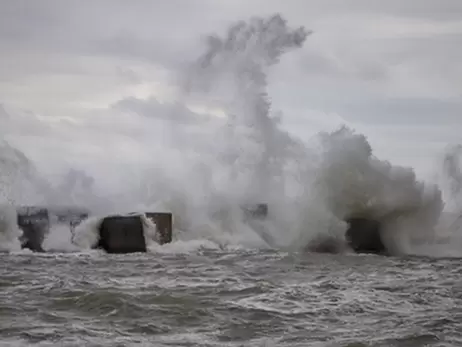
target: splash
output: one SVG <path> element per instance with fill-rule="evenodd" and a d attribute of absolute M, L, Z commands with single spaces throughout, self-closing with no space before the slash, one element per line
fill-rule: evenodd
<path fill-rule="evenodd" d="M 320 139 L 322 146 L 322 159 L 316 185 L 319 194 L 326 202 L 327 208 L 338 221 L 351 217 L 363 217 L 379 221 L 383 227 L 382 236 L 387 247 L 393 253 L 409 253 L 413 239 L 431 239 L 444 206 L 440 190 L 434 185 L 427 185 L 417 180 L 414 171 L 409 168 L 394 166 L 373 156 L 371 147 L 364 136 L 355 134 L 345 127 L 337 131 L 327 134 L 321 134 Z"/>
<path fill-rule="evenodd" d="M 124 110 L 148 116 L 150 111 L 168 113 L 157 124 L 168 124 L 169 141 L 159 141 L 152 149 L 153 165 L 136 174 L 120 173 L 121 188 L 100 200 L 92 197 L 98 184 L 81 172 L 71 171 L 62 185 L 57 188 L 52 200 L 93 204 L 91 208 L 113 212 L 144 211 L 171 211 L 174 216 L 174 243 L 162 249 L 195 249 L 202 247 L 223 249 L 241 247 L 304 250 L 332 249 L 338 252 L 347 250 L 344 234 L 348 225 L 343 221 L 349 217 L 360 216 L 379 220 L 384 227 L 384 237 L 388 247 L 394 254 L 413 253 L 412 245 L 419 239 L 431 240 L 444 205 L 438 187 L 419 182 L 412 169 L 394 166 L 375 157 L 367 138 L 346 127 L 316 136 L 312 147 L 284 131 L 280 114 L 273 111 L 267 88 L 269 70 L 287 54 L 303 46 L 310 32 L 303 28 L 291 28 L 279 14 L 267 18 L 255 18 L 232 25 L 223 36 L 215 35 L 209 37 L 204 52 L 181 78 L 181 99 L 169 108 L 150 107 L 151 100 L 134 100 L 117 104 Z M 97 242 L 99 217 L 94 217 L 78 226 L 72 240 L 82 249 L 93 247 Z M 263 220 L 248 219 L 241 206 L 267 202 L 270 214 Z M 223 117 L 200 117 L 185 106 L 196 104 L 219 110 Z M 155 237 L 154 227 L 150 226 L 149 241 Z M 154 244 L 148 246 L 154 251 L 161 249 Z"/>
<path fill-rule="evenodd" d="M 44 187 L 39 174 L 35 166 L 27 157 L 24 153 L 10 145 L 7 141 L 1 139 L 0 144 L 0 198 L 2 203 L 7 203 L 17 205 L 27 203 L 43 203 L 43 199 L 41 195 L 41 191 Z"/>
<path fill-rule="evenodd" d="M 40 181 L 37 171 L 33 163 L 29 160 L 25 154 L 10 145 L 7 141 L 1 140 L 0 143 L 0 250 L 5 251 L 17 251 L 21 249 L 21 243 L 20 239 L 23 233 L 17 224 L 17 216 L 15 207 L 30 201 L 34 203 L 42 202 L 40 192 L 43 182 Z"/>
<path fill-rule="evenodd" d="M 230 28 L 224 37 L 210 36 L 205 52 L 193 66 L 192 73 L 187 76 L 184 99 L 200 100 L 223 110 L 227 117 L 224 125 L 216 131 L 219 135 L 211 141 L 216 149 L 214 165 L 207 165 L 214 171 L 206 173 L 209 182 L 214 182 L 216 169 L 223 173 L 222 180 L 215 184 L 209 200 L 215 206 L 222 204 L 226 217 L 220 217 L 221 221 L 242 221 L 242 216 L 227 203 L 235 207 L 246 202 L 268 202 L 272 210 L 266 223 L 246 225 L 229 223 L 217 228 L 236 231 L 250 229 L 261 239 L 255 243 L 281 248 L 319 248 L 320 243 L 334 243 L 337 250 L 344 249 L 345 218 L 357 215 L 380 220 L 384 226 L 388 247 L 396 253 L 407 252 L 412 238 L 431 235 L 443 207 L 440 191 L 435 186 L 427 186 L 417 180 L 412 169 L 393 166 L 374 157 L 367 139 L 346 128 L 317 136 L 319 147 L 310 148 L 293 138 L 282 129 L 281 120 L 272 112 L 270 99 L 267 93 L 267 74 L 272 65 L 278 63 L 283 54 L 302 46 L 310 32 L 302 28 L 291 29 L 279 14 L 268 18 L 254 18 L 247 22 L 240 22 Z M 209 205 L 204 220 L 212 220 Z M 249 240 L 247 231 L 244 239 Z"/>
<path fill-rule="evenodd" d="M 0 251 L 17 251 L 21 250 L 21 246 L 20 237 L 22 236 L 22 232 L 17 225 L 16 220 L 16 212 L 14 206 L 6 204 L 2 204 L 4 205 L 0 205 Z"/>
<path fill-rule="evenodd" d="M 254 18 L 247 22 L 240 22 L 230 28 L 224 37 L 210 36 L 207 43 L 206 51 L 193 66 L 193 72 L 186 78 L 185 97 L 202 100 L 224 111 L 227 116 L 226 121 L 219 133 L 223 140 L 217 158 L 221 164 L 234 166 L 228 172 L 227 179 L 245 190 L 250 199 L 263 198 L 275 188 L 277 177 L 281 175 L 287 154 L 294 142 L 287 133 L 281 130 L 278 118 L 271 113 L 271 103 L 267 93 L 267 74 L 270 67 L 278 62 L 283 54 L 302 46 L 309 34 L 303 27 L 291 29 L 280 15 L 275 15 L 269 18 Z"/>
<path fill-rule="evenodd" d="M 92 189 L 92 178 L 81 171 L 71 170 L 61 178 L 64 182 L 55 186 L 43 175 L 37 169 L 33 162 L 20 150 L 12 146 L 4 140 L 0 144 L 0 216 L 1 220 L 0 231 L 0 250 L 15 251 L 21 249 L 21 237 L 23 233 L 17 224 L 17 206 L 45 206 L 52 210 L 56 206 L 78 207 L 83 206 L 88 207 L 94 212 L 104 209 L 109 210 L 105 200 L 97 197 Z M 51 229 L 44 241 L 45 250 L 71 251 L 76 249 L 71 240 L 71 235 L 69 226 L 52 221 Z M 49 218 L 53 218 L 51 212 Z"/>

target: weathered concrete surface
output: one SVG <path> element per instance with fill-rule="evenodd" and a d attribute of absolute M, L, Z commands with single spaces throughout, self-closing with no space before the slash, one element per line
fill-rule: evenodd
<path fill-rule="evenodd" d="M 146 252 L 146 244 L 142 222 L 139 215 L 129 215 L 125 216 L 110 216 L 104 218 L 100 226 L 100 238 L 97 248 L 100 248 L 104 250 L 108 253 L 123 253 Z"/>
<path fill-rule="evenodd" d="M 23 230 L 23 235 L 21 238 L 22 248 L 27 248 L 37 252 L 43 252 L 42 245 L 46 235 L 49 231 L 50 226 L 49 219 L 49 214 L 47 209 L 42 207 L 26 206 L 17 207 L 17 224 Z"/>
<path fill-rule="evenodd" d="M 379 221 L 365 218 L 350 218 L 345 221 L 350 225 L 346 233 L 346 238 L 351 248 L 357 253 L 387 254 L 387 250 L 381 238 L 381 226 Z"/>
<path fill-rule="evenodd" d="M 156 224 L 156 229 L 159 234 L 159 241 L 160 245 L 172 242 L 173 218 L 172 213 L 164 212 L 148 212 L 144 214 Z"/>

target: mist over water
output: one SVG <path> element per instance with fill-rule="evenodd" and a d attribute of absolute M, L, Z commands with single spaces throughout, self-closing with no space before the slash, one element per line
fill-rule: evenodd
<path fill-rule="evenodd" d="M 12 205 L 73 205 L 87 207 L 97 216 L 118 212 L 147 211 L 171 211 L 174 216 L 174 243 L 162 248 L 182 251 L 199 247 L 222 248 L 274 248 L 288 250 L 316 249 L 320 241 L 334 243 L 339 251 L 346 250 L 344 235 L 347 227 L 344 219 L 353 216 L 369 217 L 382 221 L 386 246 L 396 254 L 424 252 L 414 244 L 434 240 L 444 207 L 441 190 L 437 186 L 418 181 L 412 168 L 399 167 L 376 158 L 366 137 L 346 127 L 318 135 L 307 144 L 283 130 L 281 114 L 273 110 L 267 90 L 268 71 L 288 53 L 301 47 L 309 38 L 310 32 L 303 28 L 291 28 L 281 16 L 275 15 L 267 18 L 255 18 L 234 24 L 226 33 L 211 35 L 206 42 L 204 53 L 190 64 L 188 69 L 179 76 L 179 97 L 175 103 L 159 108 L 153 107 L 154 100 L 133 98 L 112 106 L 119 112 L 135 113 L 139 116 L 151 116 L 168 135 L 152 149 L 153 163 L 134 179 L 130 179 L 118 190 L 102 196 L 98 181 L 90 177 L 88 168 L 73 168 L 58 182 L 53 182 L 40 174 L 24 154 L 4 142 L 1 149 L 1 189 L 3 202 Z M 458 211 L 462 210 L 460 202 L 462 179 L 459 161 L 461 148 L 448 153 L 444 168 L 455 200 L 459 196 Z M 97 218 L 92 218 L 78 227 L 75 238 L 80 248 L 89 248 L 98 241 L 95 237 Z M 56 226 L 46 240 L 45 249 L 75 251 L 69 235 Z M 268 203 L 270 215 L 264 220 L 247 221 L 240 206 L 255 203 Z M 11 244 L 8 249 L 16 247 L 17 229 L 2 224 L 2 245 Z M 217 112 L 192 112 L 192 105 L 198 105 Z M 12 214 L 6 214 L 4 219 L 11 222 Z M 461 230 L 452 225 L 455 233 Z"/>

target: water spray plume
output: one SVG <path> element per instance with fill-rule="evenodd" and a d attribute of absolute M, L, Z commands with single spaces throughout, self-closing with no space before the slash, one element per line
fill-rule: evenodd
<path fill-rule="evenodd" d="M 303 28 L 291 28 L 281 16 L 277 14 L 266 18 L 255 18 L 232 25 L 224 35 L 211 35 L 206 42 L 205 51 L 189 67 L 180 80 L 181 102 L 185 104 L 199 104 L 222 111 L 225 117 L 200 118 L 194 123 L 194 113 L 185 107 L 178 107 L 178 100 L 167 113 L 175 117 L 157 117 L 158 123 L 170 121 L 171 142 L 161 141 L 151 148 L 153 160 L 152 166 L 135 175 L 128 170 L 118 172 L 123 183 L 119 189 L 104 197 L 91 198 L 100 183 L 77 171 L 72 171 L 64 185 L 41 191 L 46 202 L 52 195 L 63 201 L 78 201 L 101 211 L 171 211 L 174 216 L 174 242 L 165 249 L 174 251 L 176 243 L 180 250 L 202 247 L 216 247 L 273 248 L 291 250 L 318 249 L 345 250 L 346 218 L 357 216 L 377 220 L 381 223 L 387 247 L 396 254 L 413 252 L 412 243 L 419 238 L 431 239 L 443 208 L 441 193 L 437 187 L 419 182 L 412 169 L 395 166 L 375 157 L 367 138 L 346 127 L 318 134 L 315 146 L 309 146 L 284 130 L 280 114 L 273 111 L 267 88 L 269 71 L 284 55 L 302 47 L 311 32 Z M 97 240 L 94 218 L 79 226 L 75 238 L 84 247 L 91 247 Z M 241 206 L 266 202 L 270 208 L 265 220 L 248 220 Z M 124 104 L 125 109 L 136 103 L 132 112 L 149 112 L 151 100 L 136 99 Z M 455 177 L 460 175 L 449 162 L 446 169 Z M 155 107 L 156 112 L 162 112 L 161 108 Z M 181 122 L 186 117 L 192 121 Z"/>

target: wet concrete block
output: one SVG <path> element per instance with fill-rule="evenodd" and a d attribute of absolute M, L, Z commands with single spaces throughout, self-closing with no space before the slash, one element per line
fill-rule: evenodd
<path fill-rule="evenodd" d="M 24 233 L 21 239 L 22 248 L 27 248 L 37 252 L 43 252 L 42 245 L 46 235 L 49 231 L 50 226 L 48 209 L 41 207 L 27 206 L 17 207 L 17 223 Z"/>
<path fill-rule="evenodd" d="M 145 241 L 143 225 L 139 215 L 130 215 L 126 216 L 113 216 L 105 217 L 100 225 L 100 239 L 97 247 L 102 249 L 109 253 L 117 253 L 121 254 L 123 253 L 146 252 L 146 243 Z"/>
<path fill-rule="evenodd" d="M 147 212 L 145 214 L 147 218 L 151 219 L 152 222 L 156 224 L 156 229 L 159 234 L 159 241 L 160 245 L 172 242 L 173 218 L 172 213 L 164 212 Z"/>
<path fill-rule="evenodd" d="M 387 254 L 387 250 L 381 238 L 381 226 L 379 221 L 365 218 L 350 218 L 346 220 L 349 225 L 346 235 L 347 241 L 352 249 L 357 253 Z"/>

